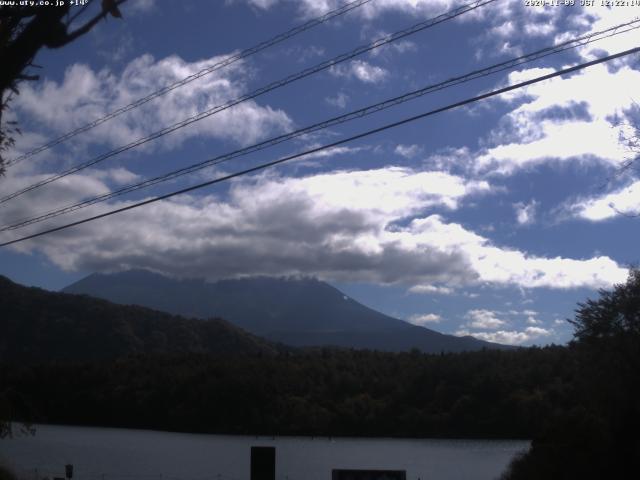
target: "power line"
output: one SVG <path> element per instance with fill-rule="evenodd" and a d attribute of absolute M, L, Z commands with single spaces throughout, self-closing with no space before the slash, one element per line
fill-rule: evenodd
<path fill-rule="evenodd" d="M 598 32 L 592 33 L 506 61 L 456 77 L 353 111 L 244 148 L 209 159 L 156 177 L 122 187 L 120 189 L 21 220 L 15 220 L 10 224 L 0 227 L 0 232 L 17 229 L 84 208 L 148 187 L 192 173 L 201 169 L 252 153 L 298 137 L 369 115 L 434 92 L 506 70 L 539 59 L 640 28 L 640 19 L 636 19 Z"/>
<path fill-rule="evenodd" d="M 545 75 L 473 97 L 388 124 L 338 141 L 265 163 L 231 174 L 136 203 L 84 219 L 9 241 L 0 243 L 0 247 L 7 246 L 90 222 L 189 192 L 251 173 L 275 166 L 294 159 L 325 150 L 387 130 L 437 114 L 476 102 L 543 81 L 580 70 L 595 65 L 640 52 L 640 46 L 631 49 Z"/>
<path fill-rule="evenodd" d="M 498 0 L 476 0 L 445 13 L 379 39 L 375 41 L 296 73 L 260 88 L 250 93 L 229 101 L 225 104 L 219 105 L 162 129 L 150 135 L 110 151 L 95 158 L 40 181 L 0 198 L 0 205 L 14 198 L 101 162 L 109 158 L 163 136 L 198 121 L 279 88 L 353 58 L 367 52 L 457 17 Z"/>
<path fill-rule="evenodd" d="M 11 166 L 59 144 L 79 134 L 87 131 L 120 115 L 138 107 L 154 99 L 164 95 L 182 86 L 248 57 L 295 36 L 303 32 L 344 14 L 373 0 L 354 0 L 319 17 L 310 20 L 287 31 L 224 59 L 197 72 L 151 93 L 129 104 L 119 108 L 83 126 L 68 132 L 8 162 L 6 166 Z"/>

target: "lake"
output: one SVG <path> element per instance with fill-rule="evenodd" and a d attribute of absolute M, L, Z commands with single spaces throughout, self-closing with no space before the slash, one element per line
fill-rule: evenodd
<path fill-rule="evenodd" d="M 515 454 L 528 448 L 529 441 L 463 440 L 360 438 L 263 437 L 192 434 L 105 428 L 39 425 L 35 436 L 0 440 L 0 458 L 20 472 L 27 480 L 64 476 L 64 464 L 74 464 L 74 480 L 248 480 L 250 469 L 250 447 L 255 446 L 273 446 L 276 450 L 276 479 L 281 480 L 330 480 L 333 468 L 407 470 L 407 480 L 456 480 L 469 479 L 480 480 L 497 478 Z"/>

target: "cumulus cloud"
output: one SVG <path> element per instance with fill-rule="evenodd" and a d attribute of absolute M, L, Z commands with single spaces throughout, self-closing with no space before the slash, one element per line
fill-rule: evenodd
<path fill-rule="evenodd" d="M 532 39 L 536 40 L 547 37 L 551 41 L 559 31 L 563 31 L 562 19 L 567 16 L 569 10 L 576 9 L 549 8 L 533 8 L 518 0 L 504 0 L 482 8 L 472 17 L 483 20 L 486 26 L 485 33 L 476 40 L 476 48 L 475 57 L 479 60 L 485 57 L 494 57 L 504 54 L 511 55 L 520 55 L 525 51 L 529 51 Z"/>
<path fill-rule="evenodd" d="M 420 326 L 424 326 L 429 324 L 438 323 L 442 322 L 442 318 L 439 314 L 430 313 L 428 314 L 416 314 L 412 315 L 408 318 L 408 322 Z"/>
<path fill-rule="evenodd" d="M 343 92 L 339 92 L 334 96 L 329 96 L 324 99 L 328 104 L 336 107 L 341 109 L 345 108 L 349 99 L 349 96 Z"/>
<path fill-rule="evenodd" d="M 535 222 L 536 210 L 538 205 L 537 201 L 534 200 L 527 204 L 520 202 L 513 205 L 516 212 L 516 220 L 519 225 L 529 225 Z"/>
<path fill-rule="evenodd" d="M 512 102 L 513 108 L 504 118 L 489 140 L 490 147 L 479 155 L 478 167 L 481 171 L 508 174 L 549 161 L 599 161 L 611 166 L 617 166 L 626 160 L 626 152 L 620 140 L 621 129 L 613 128 L 621 121 L 629 120 L 629 112 L 633 102 L 631 92 L 640 79 L 640 72 L 632 67 L 628 57 L 606 65 L 591 67 L 567 78 L 557 78 L 502 95 L 496 102 Z M 533 35 L 551 36 L 556 44 L 586 33 L 599 31 L 630 20 L 629 15 L 620 10 L 598 6 L 563 9 L 547 9 L 552 15 L 549 22 L 529 23 L 521 28 L 515 27 L 513 14 L 506 14 L 504 22 L 494 29 L 497 37 L 514 29 Z M 636 45 L 636 38 L 633 31 L 625 34 L 581 47 L 574 52 L 583 60 L 590 60 L 605 53 L 615 53 Z M 508 83 L 512 84 L 551 72 L 549 68 L 531 68 L 510 74 Z M 557 13 L 562 12 L 564 29 L 551 28 L 559 22 Z M 608 95 L 594 95 L 604 84 Z M 512 10 L 514 6 L 510 1 L 506 10 Z"/>
<path fill-rule="evenodd" d="M 75 64 L 66 69 L 62 83 L 49 80 L 39 83 L 25 83 L 12 106 L 18 114 L 18 120 L 27 120 L 53 137 L 85 125 L 88 121 L 99 118 L 152 92 L 198 72 L 224 59 L 220 56 L 193 62 L 188 62 L 174 55 L 158 60 L 147 54 L 133 60 L 119 73 L 106 68 L 97 71 L 85 64 Z M 246 89 L 245 82 L 252 70 L 245 64 L 238 62 L 176 89 L 162 97 L 162 101 L 151 101 L 119 117 L 117 121 L 110 121 L 73 138 L 72 145 L 83 146 L 99 143 L 110 147 L 118 147 L 148 135 L 242 95 Z M 290 129 L 293 123 L 285 112 L 248 101 L 187 126 L 139 148 L 143 149 L 174 148 L 189 138 L 203 137 L 231 140 L 242 145 L 252 143 L 269 135 Z M 17 137 L 18 149 L 22 139 Z"/>
<path fill-rule="evenodd" d="M 635 181 L 626 187 L 616 191 L 597 197 L 578 200 L 573 203 L 564 209 L 572 216 L 594 222 L 598 222 L 623 215 L 640 216 L 640 181 Z"/>
<path fill-rule="evenodd" d="M 467 311 L 466 318 L 470 320 L 460 327 L 456 334 L 462 336 L 470 335 L 483 340 L 505 344 L 515 345 L 519 345 L 532 342 L 535 340 L 551 336 L 555 334 L 554 330 L 542 327 L 543 322 L 536 317 L 538 312 L 531 310 L 518 311 L 518 310 L 501 311 L 481 309 L 475 309 Z M 520 317 L 525 316 L 524 322 L 527 326 L 522 330 L 509 328 L 514 321 L 513 317 Z M 510 321 L 505 320 L 504 317 L 512 317 Z"/>
<path fill-rule="evenodd" d="M 538 319 L 533 316 L 528 316 L 526 320 L 526 323 L 532 325 L 539 325 L 543 323 L 542 321 Z"/>
<path fill-rule="evenodd" d="M 432 14 L 436 12 L 441 13 L 453 7 L 454 4 L 459 3 L 452 0 L 377 0 L 364 5 L 357 9 L 355 13 L 366 18 L 374 18 L 386 12 L 397 11 L 416 16 L 427 14 Z M 296 2 L 303 16 L 308 17 L 319 16 L 337 8 L 346 2 L 339 0 L 302 0 Z M 268 9 L 280 3 L 284 3 L 284 0 L 244 0 L 251 5 L 263 9 Z"/>
<path fill-rule="evenodd" d="M 567 9 L 569 14 L 566 23 L 566 28 L 556 33 L 555 38 L 555 43 L 560 43 L 569 39 L 589 33 L 601 31 L 618 25 L 628 23 L 632 18 L 624 8 L 612 8 L 596 1 L 594 5 L 575 9 Z M 619 52 L 637 46 L 637 31 L 634 30 L 623 34 L 604 39 L 595 43 L 587 44 L 577 49 L 578 53 L 583 60 L 592 60 L 604 52 L 609 54 Z M 617 63 L 625 63 L 629 60 L 622 59 Z"/>
<path fill-rule="evenodd" d="M 515 22 L 511 20 L 507 20 L 491 28 L 490 33 L 493 36 L 497 36 L 505 38 L 509 38 L 514 34 L 516 29 Z"/>
<path fill-rule="evenodd" d="M 413 278 L 441 281 L 454 272 L 461 276 L 466 261 L 456 252 L 428 251 L 422 248 L 413 252 L 392 223 L 430 208 L 455 209 L 467 195 L 486 193 L 490 187 L 484 182 L 466 182 L 461 178 L 438 172 L 423 172 L 394 167 L 364 171 L 343 171 L 297 178 L 262 177 L 235 183 L 232 187 L 228 199 L 223 201 L 214 196 L 200 197 L 184 197 L 135 210 L 69 233 L 46 237 L 36 244 L 23 244 L 22 249 L 38 248 L 62 268 L 104 271 L 129 267 L 145 267 L 175 275 L 215 277 L 221 278 L 247 274 L 313 274 L 326 278 L 359 279 L 387 283 Z M 68 202 L 107 188 L 97 180 L 77 175 L 47 191 L 46 204 L 24 202 L 12 204 L 15 211 L 3 210 L 3 223 L 47 209 L 64 199 Z M 33 182 L 35 178 L 24 177 L 23 183 Z M 110 207 L 123 206 L 114 202 Z"/>
<path fill-rule="evenodd" d="M 519 250 L 495 246 L 487 239 L 455 223 L 448 223 L 432 210 L 456 210 L 467 197 L 489 193 L 490 185 L 483 181 L 469 181 L 447 173 L 395 167 L 370 170 L 321 173 L 296 178 L 265 175 L 232 183 L 227 196 L 180 197 L 134 210 L 97 222 L 17 245 L 20 251 L 40 251 L 58 266 L 69 270 L 108 271 L 130 268 L 148 268 L 176 276 L 219 278 L 246 275 L 313 275 L 329 280 L 400 284 L 426 289 L 436 285 L 456 286 L 482 283 L 537 288 L 605 287 L 624 281 L 628 272 L 608 257 L 581 259 L 536 257 Z M 22 217 L 51 208 L 63 198 L 65 202 L 108 189 L 103 180 L 75 174 L 32 202 L 15 203 L 10 210 L 2 210 L 2 223 Z M 98 211 L 128 204 L 120 202 L 98 207 Z M 2 239 L 13 238 L 15 234 L 4 233 Z"/>
<path fill-rule="evenodd" d="M 628 119 L 634 101 L 630 93 L 640 81 L 640 72 L 624 65 L 612 73 L 606 66 L 597 65 L 566 78 L 556 78 L 512 92 L 494 101 L 507 103 L 515 106 L 504 118 L 489 140 L 492 145 L 478 155 L 476 167 L 479 171 L 509 175 L 521 169 L 552 161 L 583 161 L 596 160 L 610 166 L 618 166 L 625 162 L 628 153 L 620 141 L 620 135 L 625 128 L 613 128 Z M 539 69 L 528 69 L 509 74 L 509 83 L 515 83 L 545 73 Z M 607 85 L 607 95 L 593 95 L 603 85 Z"/>
<path fill-rule="evenodd" d="M 496 329 L 506 324 L 506 322 L 498 318 L 495 311 L 481 309 L 469 310 L 466 316 L 471 321 L 466 324 L 467 327 L 475 329 Z"/>
<path fill-rule="evenodd" d="M 137 12 L 148 12 L 156 7 L 157 0 L 132 0 L 127 3 L 127 11 L 132 10 L 130 11 Z"/>
<path fill-rule="evenodd" d="M 374 0 L 355 10 L 353 14 L 365 19 L 370 20 L 391 13 L 400 13 L 421 19 L 439 15 L 467 3 L 463 0 Z M 490 17 L 510 18 L 524 15 L 530 19 L 548 19 L 550 15 L 534 12 L 540 9 L 521 8 L 522 3 L 518 0 L 507 0 L 497 5 L 490 5 L 468 13 L 456 20 L 461 21 Z M 305 17 L 312 17 L 322 15 L 346 3 L 340 0 L 301 0 L 296 2 L 301 14 Z M 243 0 L 251 5 L 263 9 L 269 9 L 276 5 L 285 3 L 285 0 Z M 293 0 L 287 0 L 290 4 Z"/>
<path fill-rule="evenodd" d="M 334 76 L 350 78 L 355 78 L 365 83 L 371 83 L 373 84 L 385 81 L 389 77 L 389 72 L 385 69 L 381 67 L 372 65 L 368 62 L 361 60 L 353 60 L 345 64 L 341 64 L 330 67 L 329 72 Z"/>
<path fill-rule="evenodd" d="M 415 285 L 408 289 L 410 293 L 421 294 L 433 294 L 448 295 L 452 294 L 456 291 L 452 288 L 440 285 Z"/>
<path fill-rule="evenodd" d="M 4 227 L 63 206 L 73 204 L 86 198 L 108 193 L 117 187 L 130 183 L 139 179 L 138 175 L 124 168 L 119 167 L 108 169 L 88 171 L 84 175 L 77 174 L 69 175 L 49 184 L 44 188 L 29 192 L 20 198 L 3 204 L 0 214 L 0 225 Z M 51 174 L 43 173 L 31 173 L 32 167 L 27 161 L 8 170 L 0 185 L 0 195 L 5 195 L 46 179 Z M 5 233 L 6 238 L 13 238 L 19 236 L 23 231 L 17 230 L 10 233 Z"/>
<path fill-rule="evenodd" d="M 432 215 L 428 217 L 413 220 L 407 230 L 407 234 L 411 235 L 412 242 L 431 246 L 439 250 L 451 252 L 461 252 L 468 260 L 475 278 L 488 283 L 506 285 L 515 285 L 527 288 L 547 287 L 552 288 L 569 288 L 586 287 L 597 288 L 610 286 L 615 283 L 623 282 L 627 274 L 627 270 L 608 257 L 600 256 L 582 260 L 558 257 L 553 258 L 537 257 L 515 249 L 501 248 L 492 244 L 488 239 L 466 229 L 459 224 L 447 223 L 438 215 Z"/>
<path fill-rule="evenodd" d="M 455 335 L 464 336 L 468 336 L 470 335 L 481 340 L 510 345 L 520 345 L 544 338 L 553 335 L 553 330 L 537 327 L 527 327 L 524 331 L 510 330 L 501 330 L 489 332 L 473 332 L 463 329 L 457 331 Z"/>
<path fill-rule="evenodd" d="M 300 157 L 300 162 L 310 163 L 311 160 L 319 158 L 326 158 L 341 155 L 353 154 L 364 150 L 364 147 L 343 147 L 339 146 L 335 147 L 329 148 L 305 155 L 304 157 Z M 317 144 L 311 144 L 306 147 L 306 149 L 312 149 L 321 146 Z"/>
<path fill-rule="evenodd" d="M 527 309 L 522 311 L 516 310 L 510 310 L 502 313 L 507 314 L 513 316 L 534 316 L 538 315 L 538 312 L 534 310 Z"/>
<path fill-rule="evenodd" d="M 395 149 L 395 153 L 406 158 L 410 159 L 415 157 L 422 152 L 422 148 L 418 145 L 415 144 L 409 145 L 398 144 Z"/>
<path fill-rule="evenodd" d="M 388 43 L 370 51 L 369 54 L 372 57 L 381 57 L 385 60 L 391 60 L 399 54 L 416 51 L 418 48 L 416 43 L 410 40 L 403 39 L 405 40 L 398 40 Z M 374 32 L 370 32 L 370 34 L 362 37 L 370 38 L 368 39 L 373 42 L 390 36 L 390 33 L 381 30 L 377 30 Z"/>
<path fill-rule="evenodd" d="M 281 0 L 246 0 L 248 4 L 261 9 L 268 9 L 277 4 Z"/>

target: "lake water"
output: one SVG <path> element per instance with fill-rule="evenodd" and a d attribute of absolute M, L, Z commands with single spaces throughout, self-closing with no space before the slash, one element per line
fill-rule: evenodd
<path fill-rule="evenodd" d="M 64 476 L 64 464 L 74 464 L 74 480 L 248 480 L 250 473 L 250 446 L 272 446 L 276 448 L 276 479 L 281 480 L 330 480 L 332 468 L 407 470 L 407 480 L 487 480 L 497 478 L 515 454 L 528 448 L 529 441 L 376 439 L 347 438 L 269 437 L 206 435 L 120 429 L 38 425 L 36 436 L 0 440 L 0 458 L 29 480 Z"/>

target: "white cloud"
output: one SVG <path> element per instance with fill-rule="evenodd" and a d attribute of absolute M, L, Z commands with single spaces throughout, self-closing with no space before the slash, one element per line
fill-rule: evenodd
<path fill-rule="evenodd" d="M 542 23 L 529 23 L 524 26 L 524 33 L 530 37 L 543 36 L 548 36 L 557 31 L 557 27 L 552 23 Z"/>
<path fill-rule="evenodd" d="M 427 165 L 436 170 L 452 171 L 455 170 L 469 172 L 467 171 L 472 170 L 476 160 L 475 155 L 468 147 L 452 148 L 450 147 L 441 149 L 430 155 L 424 160 L 424 164 Z M 494 186 L 494 188 L 499 189 L 500 187 Z"/>
<path fill-rule="evenodd" d="M 463 0 L 376 0 L 363 5 L 352 13 L 369 20 L 393 13 L 400 13 L 421 19 L 427 18 L 439 15 L 468 3 Z M 463 22 L 473 19 L 496 18 L 500 21 L 505 18 L 517 18 L 525 15 L 529 22 L 549 20 L 550 16 L 545 14 L 537 14 L 538 9 L 524 7 L 520 0 L 508 0 L 474 10 L 458 18 L 457 21 Z M 339 0 L 295 0 L 301 12 L 304 17 L 313 17 L 322 15 L 344 4 Z M 260 8 L 267 9 L 285 1 L 283 0 L 243 0 L 252 5 Z"/>
<path fill-rule="evenodd" d="M 526 323 L 532 325 L 540 325 L 544 322 L 534 317 L 536 316 L 528 316 L 526 320 Z"/>
<path fill-rule="evenodd" d="M 499 319 L 496 315 L 497 312 L 483 309 L 475 309 L 467 312 L 466 317 L 472 320 L 466 324 L 467 327 L 475 329 L 489 329 L 491 330 L 496 329 L 506 324 L 506 322 Z"/>
<path fill-rule="evenodd" d="M 262 176 L 233 183 L 228 199 L 223 201 L 214 196 L 200 197 L 180 197 L 170 201 L 155 204 L 60 234 L 44 237 L 41 242 L 20 244 L 21 251 L 36 247 L 65 269 L 110 270 L 127 266 L 146 267 L 176 275 L 222 277 L 246 274 L 313 274 L 325 278 L 364 279 L 382 283 L 397 282 L 412 278 L 440 281 L 450 273 L 463 269 L 464 260 L 456 253 L 415 250 L 404 244 L 403 233 L 397 231 L 394 222 L 432 208 L 455 209 L 466 196 L 488 192 L 490 186 L 485 182 L 465 182 L 462 178 L 438 172 L 426 172 L 396 167 L 362 171 L 344 171 L 293 178 Z M 107 190 L 107 186 L 87 176 L 75 175 L 56 183 L 41 196 L 28 197 L 31 201 L 10 204 L 12 208 L 0 211 L 2 224 Z M 40 175 L 0 184 L 0 193 L 34 182 Z M 120 202 L 98 207 L 97 212 L 126 204 Z M 71 219 L 85 217 L 82 213 Z M 4 238 L 15 237 L 5 233 Z"/>
<path fill-rule="evenodd" d="M 281 0 L 246 0 L 249 4 L 255 7 L 263 9 L 268 9 L 277 4 Z"/>
<path fill-rule="evenodd" d="M 398 144 L 395 149 L 395 153 L 406 158 L 410 159 L 415 157 L 422 152 L 422 148 L 418 145 L 415 144 L 409 145 Z"/>
<path fill-rule="evenodd" d="M 512 20 L 507 20 L 491 29 L 491 34 L 496 35 L 502 37 L 511 37 L 515 31 L 515 24 Z"/>
<path fill-rule="evenodd" d="M 466 336 L 470 335 L 481 340 L 498 343 L 512 345 L 520 345 L 532 342 L 538 339 L 551 336 L 554 333 L 553 330 L 546 329 L 539 327 L 528 327 L 523 331 L 511 331 L 501 330 L 493 332 L 469 332 L 468 330 L 462 329 L 457 331 L 455 335 L 462 336 Z"/>
<path fill-rule="evenodd" d="M 150 55 L 144 55 L 133 60 L 120 72 L 114 72 L 106 68 L 96 71 L 84 64 L 74 64 L 66 70 L 62 84 L 49 80 L 39 83 L 25 83 L 12 105 L 18 114 L 19 121 L 26 118 L 48 130 L 53 137 L 85 125 L 88 121 L 101 117 L 154 91 L 182 79 L 222 60 L 222 56 L 189 63 L 174 55 L 157 61 Z M 242 95 L 246 89 L 245 82 L 251 71 L 244 63 L 238 62 L 176 89 L 157 100 L 151 101 L 119 117 L 75 137 L 68 143 L 80 147 L 95 143 L 117 148 Z M 205 137 L 232 140 L 240 144 L 250 144 L 269 135 L 291 129 L 292 122 L 285 112 L 260 105 L 253 101 L 248 101 L 169 134 L 137 149 L 175 148 L 188 138 Z"/>
<path fill-rule="evenodd" d="M 485 34 L 476 39 L 476 51 L 475 56 L 478 60 L 484 57 L 494 57 L 500 54 L 515 55 L 521 55 L 525 50 L 530 51 L 531 37 L 548 37 L 552 39 L 557 32 L 562 31 L 561 20 L 568 10 L 574 10 L 579 7 L 569 9 L 555 8 L 532 8 L 519 0 L 503 0 L 494 4 L 483 7 L 472 17 L 485 22 Z"/>
<path fill-rule="evenodd" d="M 520 202 L 513 205 L 516 212 L 516 219 L 519 225 L 529 225 L 535 222 L 536 210 L 538 202 L 534 200 L 527 204 Z"/>
<path fill-rule="evenodd" d="M 410 293 L 421 294 L 432 294 L 449 295 L 453 294 L 455 290 L 452 288 L 444 286 L 428 285 L 415 285 L 408 289 Z"/>
<path fill-rule="evenodd" d="M 103 170 L 94 170 L 87 174 L 89 176 L 109 183 L 113 185 L 125 185 L 140 180 L 141 176 L 121 167 Z"/>
<path fill-rule="evenodd" d="M 354 154 L 363 150 L 363 147 L 356 147 L 338 146 L 336 147 L 329 148 L 322 150 L 300 157 L 300 162 L 311 163 L 310 161 L 317 158 L 326 158 L 335 156 L 339 155 Z M 315 144 L 311 144 L 304 148 L 307 150 L 319 147 L 319 145 Z"/>
<path fill-rule="evenodd" d="M 389 75 L 389 72 L 385 69 L 381 67 L 373 65 L 363 60 L 353 60 L 345 64 L 341 64 L 330 67 L 329 72 L 335 76 L 351 78 L 355 78 L 365 83 L 379 83 L 385 81 Z"/>
<path fill-rule="evenodd" d="M 325 98 L 325 100 L 328 104 L 336 107 L 341 109 L 345 108 L 349 99 L 349 96 L 343 92 L 339 92 L 334 96 L 330 96 Z"/>
<path fill-rule="evenodd" d="M 310 59 L 317 57 L 321 57 L 325 55 L 325 51 L 324 47 L 317 46 L 315 45 L 311 45 L 304 47 L 298 45 L 290 48 L 289 51 L 291 55 L 296 55 L 298 63 L 303 63 Z"/>
<path fill-rule="evenodd" d="M 618 25 L 627 23 L 633 19 L 626 8 L 614 8 L 602 5 L 602 2 L 595 2 L 595 4 L 588 7 L 575 9 L 569 17 L 567 23 L 571 27 L 558 32 L 554 39 L 557 44 L 569 39 L 589 33 L 601 31 Z M 637 31 L 633 30 L 623 34 L 605 38 L 600 41 L 585 45 L 577 49 L 583 60 L 593 60 L 597 53 L 607 52 L 608 54 L 620 52 L 637 46 Z M 624 59 L 616 62 L 623 63 L 629 61 Z"/>
<path fill-rule="evenodd" d="M 635 216 L 640 215 L 640 180 L 632 183 L 626 187 L 617 191 L 598 197 L 579 200 L 566 208 L 567 212 L 573 216 L 594 222 L 605 220 L 623 215 L 628 215 Z"/>
<path fill-rule="evenodd" d="M 387 46 L 387 49 L 391 49 L 398 53 L 402 54 L 403 53 L 416 51 L 418 47 L 416 43 L 412 41 L 406 40 L 402 40 L 400 41 L 395 41 Z M 372 57 L 386 52 L 385 47 L 381 47 L 371 51 Z"/>
<path fill-rule="evenodd" d="M 614 127 L 616 123 L 614 119 L 626 120 L 633 103 L 634 86 L 640 83 L 640 72 L 624 65 L 612 73 L 606 66 L 597 65 L 566 78 L 556 78 L 521 89 L 500 97 L 499 101 L 505 101 L 516 106 L 504 118 L 489 140 L 493 144 L 478 156 L 476 168 L 480 171 L 509 175 L 520 169 L 551 161 L 579 161 L 596 160 L 611 166 L 619 166 L 627 159 L 627 152 L 620 141 L 620 130 Z M 509 83 L 515 83 L 545 73 L 546 70 L 529 69 L 509 74 Z M 595 95 L 602 85 L 607 85 L 607 95 Z"/>
<path fill-rule="evenodd" d="M 140 179 L 137 175 L 123 168 L 108 169 L 89 171 L 83 175 L 77 174 L 69 175 L 49 184 L 45 187 L 25 194 L 21 198 L 5 203 L 0 211 L 0 225 L 5 226 L 57 208 L 75 203 L 86 198 L 101 195 L 109 192 L 114 188 Z M 21 189 L 49 177 L 48 173 L 30 173 L 34 166 L 28 162 L 24 162 L 9 169 L 0 183 L 0 195 L 5 195 Z M 4 235 L 8 238 L 18 236 L 23 230 L 19 230 Z"/>
<path fill-rule="evenodd" d="M 443 13 L 453 7 L 457 2 L 453 0 L 378 0 L 368 3 L 357 9 L 354 13 L 365 18 L 370 19 L 391 11 L 395 11 L 404 13 L 415 16 L 419 16 Z M 306 17 L 313 17 L 325 14 L 329 11 L 337 8 L 345 3 L 338 0 L 301 0 L 297 2 L 302 15 Z M 259 8 L 266 9 L 270 8 L 279 3 L 283 3 L 283 0 L 244 0 L 249 4 Z"/>
<path fill-rule="evenodd" d="M 586 287 L 595 288 L 608 287 L 615 283 L 623 282 L 627 275 L 627 270 L 608 257 L 602 256 L 581 260 L 560 257 L 550 258 L 531 256 L 522 251 L 494 246 L 489 240 L 456 224 L 446 224 L 439 215 L 432 215 L 428 217 L 413 220 L 407 230 L 407 234 L 412 244 L 427 245 L 442 251 L 451 252 L 460 252 L 469 262 L 475 278 L 488 283 L 507 285 L 515 285 L 526 288 L 548 287 L 553 288 L 569 288 Z"/>
<path fill-rule="evenodd" d="M 369 54 L 372 57 L 381 57 L 385 60 L 391 60 L 396 58 L 396 54 L 401 54 L 416 51 L 418 47 L 416 43 L 410 40 L 403 39 L 405 40 L 396 40 L 378 47 L 370 51 Z M 368 41 L 372 42 L 376 42 L 382 39 L 390 37 L 390 33 L 381 30 L 377 30 L 367 35 L 363 35 L 363 38 L 368 38 Z"/>
<path fill-rule="evenodd" d="M 408 322 L 420 326 L 424 326 L 429 324 L 438 323 L 442 322 L 442 318 L 439 314 L 430 313 L 428 314 L 416 314 L 412 315 L 408 318 Z"/>
<path fill-rule="evenodd" d="M 132 11 L 135 12 L 148 12 L 156 7 L 156 0 L 131 0 L 127 2 L 126 8 L 126 12 Z"/>
<path fill-rule="evenodd" d="M 328 172 L 296 178 L 264 175 L 232 183 L 228 196 L 179 197 L 15 246 L 20 251 L 40 251 L 58 266 L 69 270 L 108 271 L 126 268 L 149 268 L 172 275 L 219 278 L 241 275 L 313 275 L 330 280 L 401 284 L 425 291 L 438 284 L 441 294 L 460 285 L 488 284 L 537 288 L 607 287 L 625 280 L 628 272 L 609 258 L 602 256 L 589 259 L 543 258 L 529 255 L 525 252 L 495 246 L 488 239 L 432 213 L 433 208 L 456 210 L 468 196 L 489 194 L 490 186 L 487 182 L 470 181 L 445 173 L 397 167 L 388 167 L 373 170 Z M 108 190 L 103 180 L 73 174 L 43 192 L 0 212 L 1 224 Z M 0 184 L 0 194 L 19 185 L 11 181 Z M 92 213 L 127 204 L 119 202 L 97 207 Z M 20 182 L 29 183 L 40 177 L 26 176 Z M 15 233 L 6 234 L 1 239 L 15 238 Z M 20 233 L 34 232 L 31 226 Z M 82 213 L 69 219 L 84 218 Z"/>
<path fill-rule="evenodd" d="M 499 45 L 498 52 L 501 54 L 512 56 L 522 56 L 524 52 L 523 52 L 522 48 L 518 45 L 514 45 L 511 41 L 504 41 Z"/>

